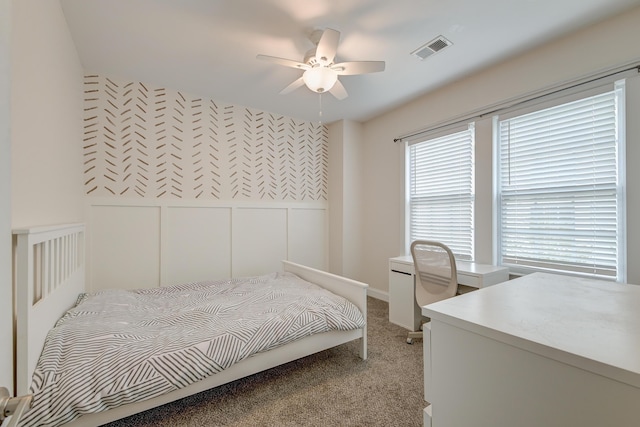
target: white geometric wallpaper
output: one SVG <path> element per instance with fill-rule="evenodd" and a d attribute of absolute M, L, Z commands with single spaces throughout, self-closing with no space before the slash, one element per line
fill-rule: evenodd
<path fill-rule="evenodd" d="M 327 201 L 328 135 L 326 126 L 203 98 L 197 98 L 177 91 L 90 74 L 84 81 L 84 170 L 86 195 L 97 196 L 220 200 L 283 201 Z"/>

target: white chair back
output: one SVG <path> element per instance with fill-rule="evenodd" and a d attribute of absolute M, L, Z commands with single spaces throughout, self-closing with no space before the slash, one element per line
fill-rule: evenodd
<path fill-rule="evenodd" d="M 416 240 L 411 245 L 411 253 L 413 258 L 416 277 L 416 300 L 419 306 L 422 306 L 455 296 L 458 288 L 457 277 L 457 271 L 455 258 L 451 250 L 445 245 L 439 242 L 424 240 Z"/>

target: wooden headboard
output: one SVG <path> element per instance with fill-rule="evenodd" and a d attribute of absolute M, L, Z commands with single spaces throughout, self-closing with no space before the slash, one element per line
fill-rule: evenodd
<path fill-rule="evenodd" d="M 43 347 L 48 332 L 65 312 L 75 304 L 79 294 L 85 291 L 84 242 L 85 231 L 83 223 L 48 226 L 14 229 L 14 258 L 15 314 L 14 318 L 16 337 L 15 388 L 17 395 L 23 395 L 28 393 L 32 375 Z"/>

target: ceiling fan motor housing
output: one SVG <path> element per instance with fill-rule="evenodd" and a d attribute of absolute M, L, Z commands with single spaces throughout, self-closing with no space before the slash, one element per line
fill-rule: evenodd
<path fill-rule="evenodd" d="M 306 53 L 304 57 L 304 63 L 312 67 L 320 66 L 322 65 L 320 61 L 316 58 L 316 48 L 313 48 L 306 52 Z M 326 64 L 326 66 L 330 66 L 332 64 Z"/>

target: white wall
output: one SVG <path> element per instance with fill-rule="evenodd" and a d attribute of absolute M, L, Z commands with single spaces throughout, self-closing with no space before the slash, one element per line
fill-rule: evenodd
<path fill-rule="evenodd" d="M 342 212 L 344 224 L 342 239 L 345 254 L 356 255 L 343 258 L 343 273 L 346 277 L 355 278 L 361 268 L 362 238 L 362 218 L 365 213 L 362 207 L 362 190 L 363 185 L 362 174 L 362 164 L 363 142 L 362 124 L 351 121 L 344 121 L 344 138 L 345 142 L 343 154 L 343 163 L 344 169 L 342 182 L 344 199 Z"/>
<path fill-rule="evenodd" d="M 344 148 L 345 140 L 344 121 L 337 121 L 328 126 L 329 139 L 330 143 L 328 147 L 328 163 L 329 167 L 328 178 L 328 201 L 329 209 L 328 218 L 329 222 L 328 243 L 328 270 L 334 274 L 343 275 L 343 270 L 344 250 L 343 246 L 344 224 L 342 212 L 344 208 L 344 191 L 343 187 L 344 173 Z"/>
<path fill-rule="evenodd" d="M 12 226 L 17 227 L 79 221 L 83 219 L 82 95 L 83 71 L 58 0 L 25 0 L 13 2 L 12 102 Z"/>
<path fill-rule="evenodd" d="M 0 73 L 0 181 L 0 231 L 4 242 L 0 248 L 0 311 L 4 317 L 0 318 L 0 343 L 11 343 L 11 282 L 9 232 L 12 227 L 81 221 L 83 216 L 82 173 L 82 70 L 58 0 L 0 0 L 0 31 L 2 43 L 0 47 L 0 64 L 9 64 L 10 70 L 2 69 Z M 0 385 L 10 386 L 12 382 L 12 359 L 4 354 L 11 351 L 11 345 L 0 345 Z M 11 31 L 11 44 L 7 46 L 9 31 Z M 7 77 L 7 70 L 11 75 L 11 81 Z"/>
<path fill-rule="evenodd" d="M 356 122 L 343 120 L 333 123 L 329 128 L 329 137 L 331 141 L 329 148 L 329 188 L 330 232 L 329 267 L 331 272 L 353 278 L 358 276 L 361 265 L 361 220 L 364 213 L 362 209 L 362 163 L 363 155 L 362 132 L 362 124 Z"/>
<path fill-rule="evenodd" d="M 638 167 L 640 159 L 640 116 L 640 77 L 627 80 L 626 87 L 627 133 L 626 155 L 627 159 L 627 191 L 626 195 L 627 211 L 627 279 L 628 283 L 640 284 L 640 266 L 637 261 L 640 257 L 640 223 L 638 219 L 640 215 L 640 171 Z"/>
<path fill-rule="evenodd" d="M 420 129 L 538 90 L 575 79 L 640 58 L 640 45 L 638 41 L 640 22 L 640 7 L 567 36 L 462 79 L 372 120 L 364 124 L 364 196 L 363 237 L 364 263 L 357 278 L 384 292 L 388 290 L 388 258 L 404 254 L 404 150 L 402 144 L 393 143 L 393 139 Z M 478 127 L 476 135 L 476 259 L 480 262 L 492 262 L 492 207 L 491 126 L 485 122 Z M 635 260 L 640 256 L 640 230 L 633 220 L 640 215 L 639 191 L 640 176 L 636 168 L 630 167 L 628 173 L 628 260 Z M 629 165 L 639 164 L 640 154 L 636 148 L 640 135 L 636 120 L 630 119 L 627 139 Z M 632 82 L 628 91 L 628 117 L 639 117 L 637 82 Z M 628 281 L 640 283 L 640 267 L 629 262 Z"/>
<path fill-rule="evenodd" d="M 0 242 L 0 304 L 0 325 L 12 325 L 12 319 L 11 231 L 11 194 L 10 190 L 11 172 L 10 113 L 10 51 L 11 29 L 11 0 L 0 0 Z M 13 358 L 12 347 L 8 345 L 1 345 L 0 350 L 0 386 L 13 390 Z M 13 336 L 12 327 L 0 327 L 0 343 L 8 343 L 13 342 Z"/>

